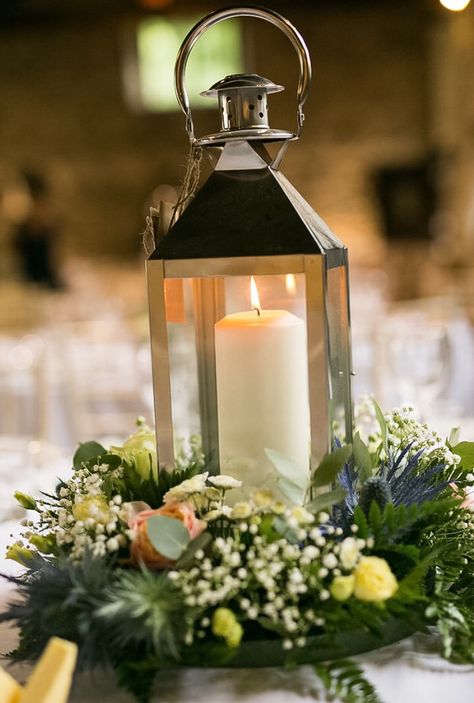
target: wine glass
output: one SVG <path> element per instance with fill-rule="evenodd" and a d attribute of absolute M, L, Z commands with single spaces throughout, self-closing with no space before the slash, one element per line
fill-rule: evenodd
<path fill-rule="evenodd" d="M 403 404 L 414 404 L 424 418 L 433 411 L 433 403 L 439 399 L 448 386 L 450 374 L 450 344 L 448 330 L 445 324 L 441 321 L 421 316 L 399 320 L 393 327 L 393 333 L 387 341 L 387 352 L 388 370 L 395 387 L 399 401 Z"/>

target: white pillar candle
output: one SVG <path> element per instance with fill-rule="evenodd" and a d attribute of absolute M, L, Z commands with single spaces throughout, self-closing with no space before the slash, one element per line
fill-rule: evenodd
<path fill-rule="evenodd" d="M 215 324 L 215 334 L 219 443 L 221 471 L 232 475 L 255 487 L 275 487 L 275 471 L 265 454 L 265 448 L 273 449 L 299 466 L 305 476 L 309 476 L 309 417 L 306 328 L 303 320 L 287 311 L 255 309 L 228 315 Z"/>

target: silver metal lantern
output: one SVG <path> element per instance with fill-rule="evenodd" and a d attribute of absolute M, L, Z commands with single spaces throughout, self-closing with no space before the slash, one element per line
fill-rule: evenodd
<path fill-rule="evenodd" d="M 147 263 L 157 443 L 160 465 L 172 468 L 179 445 L 191 436 L 199 436 L 208 469 L 249 479 L 256 485 L 264 485 L 270 475 L 272 451 L 307 471 L 311 456 L 318 460 L 332 445 L 336 430 L 350 442 L 352 423 L 350 377 L 350 328 L 347 250 L 278 169 L 289 142 L 299 138 L 304 119 L 303 106 L 310 90 L 311 66 L 308 50 L 300 34 L 291 23 L 275 11 L 252 7 L 238 7 L 214 12 L 197 24 L 184 40 L 176 61 L 175 78 L 177 98 L 184 113 L 193 156 L 218 152 L 219 156 L 212 174 L 164 234 L 158 236 L 155 248 Z M 257 74 L 228 75 L 202 94 L 217 99 L 223 126 L 218 133 L 196 138 L 184 77 L 188 57 L 197 40 L 212 26 L 226 19 L 244 16 L 265 19 L 280 29 L 291 41 L 299 57 L 300 74 L 297 95 L 297 132 L 273 129 L 268 122 L 267 96 L 284 88 Z M 278 143 L 277 157 L 271 157 L 265 145 Z"/>

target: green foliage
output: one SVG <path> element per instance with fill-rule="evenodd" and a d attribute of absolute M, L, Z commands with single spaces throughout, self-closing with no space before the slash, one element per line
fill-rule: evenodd
<path fill-rule="evenodd" d="M 340 502 L 344 498 L 346 494 L 345 490 L 341 488 L 337 488 L 320 494 L 307 505 L 304 505 L 306 509 L 316 515 L 322 511 L 328 510 L 330 508 L 335 504 Z"/>
<path fill-rule="evenodd" d="M 133 466 L 124 460 L 120 460 L 123 467 L 123 473 L 121 478 L 113 480 L 113 490 L 121 495 L 124 501 L 129 502 L 136 500 L 144 501 L 153 508 L 159 508 L 163 503 L 163 498 L 166 492 L 183 481 L 190 478 L 199 472 L 199 468 L 196 464 L 192 464 L 185 469 L 169 472 L 162 468 L 158 468 L 158 475 L 156 479 L 151 468 L 148 477 L 144 478 L 134 470 Z"/>
<path fill-rule="evenodd" d="M 97 459 L 108 452 L 100 443 L 93 441 L 90 441 L 80 444 L 73 457 L 73 469 L 79 469 L 83 463 Z"/>
<path fill-rule="evenodd" d="M 283 494 L 293 502 L 298 505 L 303 503 L 308 484 L 308 478 L 305 474 L 304 470 L 294 462 L 288 459 L 272 449 L 267 448 L 265 451 L 267 457 L 273 465 L 278 476 L 278 485 Z"/>
<path fill-rule="evenodd" d="M 468 472 L 474 470 L 474 442 L 463 441 L 457 444 L 453 448 L 453 452 L 461 457 L 461 464 L 464 472 Z"/>
<path fill-rule="evenodd" d="M 151 698 L 157 673 L 160 667 L 159 663 L 155 657 L 137 654 L 135 659 L 131 657 L 117 662 L 115 669 L 116 672 L 117 684 L 132 694 L 138 703 L 149 703 Z"/>
<path fill-rule="evenodd" d="M 204 550 L 209 546 L 212 541 L 212 535 L 206 530 L 193 540 L 189 544 L 187 548 L 176 563 L 176 569 L 186 569 L 193 563 L 197 550 Z"/>
<path fill-rule="evenodd" d="M 96 611 L 96 616 L 102 623 L 115 649 L 120 650 L 128 657 L 128 653 L 134 651 L 137 647 L 165 662 L 179 658 L 179 649 L 184 637 L 185 627 L 185 609 L 183 605 L 182 594 L 167 577 L 166 572 L 154 573 L 144 567 L 139 570 L 122 570 L 116 580 L 106 590 Z"/>
<path fill-rule="evenodd" d="M 188 531 L 181 521 L 176 518 L 160 515 L 156 515 L 147 520 L 147 533 L 150 540 L 155 549 L 165 557 L 172 560 L 176 560 L 180 558 L 186 549 L 190 542 L 190 536 Z"/>
<path fill-rule="evenodd" d="M 362 484 L 366 482 L 373 474 L 372 460 L 367 446 L 361 439 L 359 432 L 356 432 L 353 439 L 353 452 L 354 468 L 358 471 L 359 479 Z"/>
<path fill-rule="evenodd" d="M 331 663 L 314 665 L 314 669 L 317 675 L 322 682 L 331 701 L 336 699 L 342 703 L 381 703 L 374 687 L 365 677 L 362 669 L 353 662 L 349 660 L 339 660 Z"/>
<path fill-rule="evenodd" d="M 364 539 L 370 536 L 374 538 L 374 548 L 378 550 L 402 541 L 406 544 L 415 544 L 419 543 L 421 536 L 430 524 L 435 524 L 440 520 L 444 520 L 448 512 L 456 504 L 453 499 L 427 501 L 420 505 L 414 504 L 409 506 L 387 503 L 382 512 L 375 502 L 372 503 L 367 517 L 359 504 L 354 511 L 354 521 L 358 528 L 358 535 Z"/>
<path fill-rule="evenodd" d="M 103 560 L 86 557 L 80 565 L 73 564 L 66 556 L 59 556 L 53 562 L 40 558 L 33 562 L 23 578 L 15 580 L 20 599 L 11 604 L 8 610 L 0 616 L 0 621 L 11 621 L 20 628 L 20 644 L 14 656 L 19 659 L 36 659 L 41 653 L 50 637 L 56 636 L 79 643 L 81 647 L 81 663 L 91 667 L 109 661 L 107 635 L 94 618 L 95 605 L 103 596 L 104 591 L 115 578 L 115 573 Z"/>
<path fill-rule="evenodd" d="M 382 446 L 386 454 L 388 451 L 388 430 L 384 415 L 381 409 L 376 401 L 372 400 L 376 415 L 376 418 L 379 424 L 380 429 L 382 438 Z"/>
<path fill-rule="evenodd" d="M 32 497 L 17 490 L 14 494 L 14 499 L 18 502 L 20 506 L 27 510 L 36 510 L 37 505 L 36 500 Z"/>
<path fill-rule="evenodd" d="M 335 450 L 332 452 L 325 455 L 320 463 L 313 472 L 312 483 L 314 487 L 321 487 L 333 483 L 346 462 L 348 461 L 352 453 L 352 445 L 348 444 Z"/>

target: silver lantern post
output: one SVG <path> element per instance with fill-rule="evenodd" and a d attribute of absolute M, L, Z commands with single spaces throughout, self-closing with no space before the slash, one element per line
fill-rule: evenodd
<path fill-rule="evenodd" d="M 303 457 L 319 459 L 333 446 L 335 426 L 348 442 L 352 432 L 350 326 L 347 249 L 282 174 L 278 168 L 290 141 L 299 139 L 304 119 L 303 106 L 310 90 L 311 66 L 308 50 L 300 34 L 290 22 L 275 11 L 252 7 L 238 7 L 214 12 L 198 23 L 184 40 L 176 62 L 175 81 L 178 100 L 185 117 L 193 157 L 218 150 L 219 157 L 213 172 L 157 243 L 147 263 L 157 443 L 160 465 L 171 468 L 174 464 L 177 440 L 196 432 L 201 438 L 207 468 L 215 472 L 227 468 L 223 432 L 242 444 L 247 469 L 258 466 L 267 448 L 285 454 L 285 436 L 290 447 L 293 435 L 298 435 Z M 194 44 L 210 27 L 226 19 L 245 16 L 263 19 L 278 27 L 290 40 L 298 55 L 300 72 L 297 94 L 296 132 L 275 129 L 269 126 L 267 98 L 284 87 L 256 74 L 228 75 L 202 94 L 217 99 L 222 123 L 221 131 L 204 137 L 196 137 L 185 81 L 186 64 Z M 262 362 L 262 350 L 254 349 L 247 325 L 264 325 L 272 314 L 282 328 L 288 323 L 289 331 L 268 330 L 268 347 L 265 351 L 265 330 L 256 341 L 269 356 Z M 216 361 L 216 331 L 230 315 L 228 357 Z M 248 299 L 252 277 L 263 298 L 261 314 Z M 295 329 L 304 326 L 304 361 L 294 342 Z M 293 387 L 301 388 L 301 378 L 307 379 L 300 400 L 293 398 Z M 278 143 L 277 157 L 272 158 L 265 145 Z M 244 309 L 261 318 L 252 321 Z"/>

